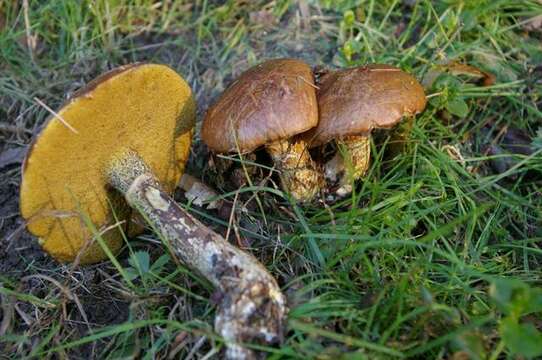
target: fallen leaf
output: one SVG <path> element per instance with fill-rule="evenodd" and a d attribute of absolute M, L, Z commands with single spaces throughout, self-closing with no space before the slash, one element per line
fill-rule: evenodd
<path fill-rule="evenodd" d="M 489 86 L 494 85 L 496 79 L 495 75 L 480 69 L 474 66 L 457 62 L 456 60 L 448 63 L 437 65 L 426 74 L 423 79 L 422 84 L 426 89 L 430 89 L 435 81 L 441 74 L 446 73 L 456 76 L 460 76 L 460 75 L 468 77 L 481 86 Z"/>

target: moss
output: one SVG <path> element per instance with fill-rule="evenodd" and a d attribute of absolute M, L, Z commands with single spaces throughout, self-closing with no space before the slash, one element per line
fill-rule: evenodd
<path fill-rule="evenodd" d="M 107 184 L 106 167 L 113 156 L 129 150 L 134 151 L 148 164 L 167 191 L 171 192 L 182 175 L 191 144 L 192 130 L 181 124 L 193 124 L 195 117 L 195 105 L 190 88 L 181 77 L 168 67 L 150 64 L 128 67 L 101 82 L 88 91 L 81 91 L 78 96 L 59 110 L 58 114 L 79 132 L 75 134 L 55 118 L 50 120 L 31 148 L 24 167 L 21 188 L 21 214 L 29 221 L 28 229 L 41 239 L 42 247 L 55 258 L 62 261 L 72 261 L 93 235 L 81 215 L 86 214 L 99 231 L 103 231 L 102 235 L 113 252 L 119 250 L 123 242 L 119 228 L 110 228 L 114 223 L 113 210 L 121 220 L 129 220 L 130 212 L 122 198 L 113 192 Z M 103 260 L 105 255 L 95 241 L 84 253 L 80 259 L 83 264 Z M 127 221 L 121 227 L 126 228 Z"/>

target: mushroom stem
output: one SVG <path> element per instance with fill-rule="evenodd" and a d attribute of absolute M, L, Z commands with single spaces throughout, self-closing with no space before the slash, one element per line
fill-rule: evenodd
<path fill-rule="evenodd" d="M 227 346 L 226 357 L 230 359 L 252 359 L 257 357 L 255 352 L 243 346 L 243 343 L 256 342 L 270 344 L 282 340 L 284 320 L 287 309 L 284 298 L 275 280 L 255 257 L 229 244 L 223 237 L 209 229 L 179 206 L 162 188 L 152 172 L 137 154 L 130 152 L 114 159 L 107 174 L 110 184 L 124 195 L 129 205 L 139 210 L 154 228 L 161 233 L 171 252 L 188 266 L 198 271 L 217 288 L 219 297 L 218 309 L 215 321 L 215 329 L 225 339 Z"/>
<path fill-rule="evenodd" d="M 294 138 L 294 139 L 274 141 L 266 146 L 266 150 L 271 156 L 279 171 L 281 171 L 281 180 L 284 188 L 298 201 L 305 202 L 312 200 L 322 187 L 323 183 L 323 178 L 315 163 L 312 159 L 308 151 L 307 143 L 303 140 Z"/>
<path fill-rule="evenodd" d="M 334 183 L 340 175 L 339 185 L 339 189 L 336 191 L 338 195 L 343 196 L 351 192 L 352 184 L 357 180 L 364 176 L 369 167 L 370 159 L 370 136 L 359 135 L 357 136 L 348 136 L 336 141 L 338 148 L 337 152 L 333 158 L 324 165 L 324 173 L 327 181 Z"/>

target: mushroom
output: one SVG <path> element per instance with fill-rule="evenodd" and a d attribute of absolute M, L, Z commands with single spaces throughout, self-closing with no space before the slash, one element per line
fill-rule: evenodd
<path fill-rule="evenodd" d="M 195 104 L 189 87 L 175 72 L 165 66 L 134 64 L 115 69 L 99 77 L 77 92 L 55 113 L 49 118 L 40 134 L 36 137 L 30 147 L 23 165 L 20 195 L 21 215 L 28 220 L 28 229 L 39 238 L 40 244 L 50 255 L 61 261 L 74 261 L 76 256 L 82 264 L 95 263 L 107 257 L 98 242 L 90 241 L 95 235 L 89 225 L 93 224 L 113 253 L 119 250 L 123 243 L 121 229 L 133 235 L 143 229 L 136 226 L 130 209 L 119 194 L 111 191 L 105 170 L 113 157 L 119 152 L 131 149 L 147 162 L 168 193 L 173 191 L 183 172 L 185 163 L 189 155 L 193 127 L 195 120 Z"/>
<path fill-rule="evenodd" d="M 303 139 L 295 136 L 316 126 L 318 122 L 318 112 L 315 87 L 311 69 L 306 63 L 293 59 L 274 59 L 262 63 L 251 68 L 239 76 L 223 93 L 207 112 L 203 122 L 201 137 L 212 151 L 220 153 L 249 153 L 264 145 L 280 173 L 283 186 L 295 199 L 302 202 L 311 200 L 319 191 L 323 179 L 308 151 L 307 145 Z"/>
<path fill-rule="evenodd" d="M 190 146 L 196 106 L 190 88 L 178 74 L 166 66 L 150 64 L 136 64 L 119 68 L 102 76 L 80 91 L 52 117 L 31 148 L 24 165 L 21 189 L 21 213 L 28 221 L 28 229 L 40 238 L 40 243 L 52 256 L 62 261 L 71 261 L 82 251 L 81 261 L 85 263 L 95 262 L 105 258 L 101 248 L 92 242 L 93 238 L 101 237 L 113 251 L 118 251 L 122 242 L 121 229 L 126 228 L 130 218 L 129 208 L 138 210 L 162 238 L 172 253 L 190 267 L 196 270 L 217 287 L 220 297 L 215 324 L 216 331 L 226 340 L 228 357 L 238 359 L 255 357 L 255 353 L 241 344 L 255 341 L 271 343 L 281 338 L 286 307 L 284 298 L 275 280 L 255 258 L 235 247 L 189 214 L 169 196 L 183 172 Z"/>
<path fill-rule="evenodd" d="M 339 148 L 334 158 L 325 164 L 324 169 L 325 176 L 328 181 L 334 181 L 338 173 L 345 171 L 340 181 L 339 195 L 343 195 L 351 189 L 351 183 L 364 175 L 369 167 L 370 157 L 370 134 L 373 129 L 390 128 L 397 124 L 405 116 L 409 117 L 420 112 L 425 108 L 426 100 L 423 88 L 415 78 L 397 68 L 386 65 L 374 64 L 355 68 L 324 72 L 318 79 L 318 102 L 320 118 L 318 125 L 303 135 L 304 140 L 310 143 L 310 147 L 316 147 L 334 140 Z"/>

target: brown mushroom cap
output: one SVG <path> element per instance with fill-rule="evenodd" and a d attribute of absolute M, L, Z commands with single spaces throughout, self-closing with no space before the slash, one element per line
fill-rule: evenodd
<path fill-rule="evenodd" d="M 425 108 L 426 100 L 423 88 L 419 82 L 412 76 L 395 67 L 387 65 L 375 64 L 361 67 L 327 72 L 319 79 L 318 102 L 320 117 L 318 126 L 307 132 L 304 137 L 311 147 L 322 145 L 334 139 L 355 135 L 365 135 L 375 128 L 390 128 L 399 122 L 403 116 L 410 116 L 420 112 Z"/>
<path fill-rule="evenodd" d="M 293 59 L 277 59 L 264 62 L 249 69 L 240 76 L 226 89 L 218 100 L 207 112 L 203 122 L 201 137 L 211 150 L 221 153 L 232 152 L 250 152 L 263 145 L 279 140 L 286 139 L 303 132 L 317 125 L 318 117 L 315 86 L 311 69 L 306 63 Z"/>
<path fill-rule="evenodd" d="M 20 202 L 22 216 L 28 221 L 28 229 L 39 238 L 43 248 L 55 258 L 62 261 L 73 261 L 81 250 L 86 248 L 80 259 L 82 263 L 98 262 L 106 257 L 96 240 L 89 248 L 85 247 L 94 236 L 93 225 L 113 252 L 122 246 L 122 235 L 118 228 L 127 229 L 130 211 L 122 197 L 109 186 L 106 171 L 113 157 L 128 150 L 135 151 L 152 169 L 167 191 L 172 191 L 183 172 L 185 163 L 188 158 L 195 115 L 195 103 L 189 86 L 176 72 L 166 66 L 150 64 L 136 64 L 115 69 L 90 83 L 56 113 L 76 131 L 76 133 L 52 116 L 29 150 L 23 167 Z"/>

